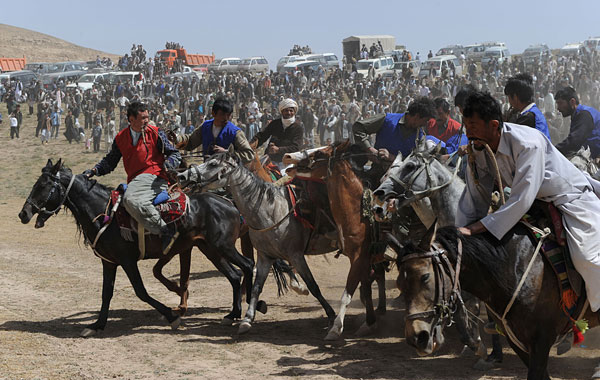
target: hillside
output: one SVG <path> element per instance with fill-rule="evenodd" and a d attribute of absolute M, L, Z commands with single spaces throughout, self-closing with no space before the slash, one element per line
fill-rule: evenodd
<path fill-rule="evenodd" d="M 24 56 L 27 58 L 27 62 L 53 62 L 75 60 L 90 60 L 95 59 L 97 55 L 110 57 L 114 61 L 118 59 L 118 55 L 79 46 L 64 40 L 45 34 L 4 24 L 0 24 L 0 57 L 7 57 L 16 58 Z"/>

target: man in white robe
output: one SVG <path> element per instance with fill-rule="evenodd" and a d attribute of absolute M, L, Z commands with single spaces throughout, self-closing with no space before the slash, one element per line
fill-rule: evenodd
<path fill-rule="evenodd" d="M 593 191 L 598 183 L 586 176 L 566 159 L 548 140 L 542 133 L 526 126 L 502 122 L 500 106 L 489 94 L 475 93 L 467 99 L 464 111 L 464 117 L 467 136 L 473 145 L 476 169 L 481 189 L 477 189 L 472 168 L 468 168 L 465 190 L 459 202 L 456 223 L 462 233 L 468 235 L 488 231 L 499 240 L 521 219 L 536 199 L 553 203 L 562 213 L 569 247 L 574 265 L 585 281 L 591 309 L 596 312 L 600 307 L 600 200 Z M 484 148 L 486 142 L 495 154 L 503 186 L 511 186 L 511 197 L 494 213 L 487 215 L 495 179 L 493 165 Z"/>

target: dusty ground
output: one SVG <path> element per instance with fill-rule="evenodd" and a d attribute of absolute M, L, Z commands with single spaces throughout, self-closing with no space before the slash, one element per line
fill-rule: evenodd
<path fill-rule="evenodd" d="M 485 373 L 470 368 L 476 359 L 456 357 L 461 348 L 453 331 L 447 335 L 448 345 L 434 358 L 419 358 L 404 341 L 402 325 L 404 314 L 402 306 L 388 306 L 389 311 L 380 321 L 380 330 L 373 337 L 357 338 L 352 334 L 363 322 L 363 309 L 358 300 L 352 302 L 347 318 L 344 339 L 334 344 L 324 343 L 326 321 L 322 309 L 314 298 L 290 293 L 278 299 L 273 278 L 268 278 L 263 297 L 270 307 L 266 315 L 259 314 L 252 330 L 246 336 L 237 336 L 237 326 L 221 327 L 218 322 L 228 311 L 231 301 L 230 285 L 197 250 L 193 257 L 190 309 L 179 330 L 173 332 L 157 312 L 137 298 L 122 271 L 118 273 L 107 329 L 97 337 L 86 339 L 77 337 L 85 325 L 94 321 L 100 306 L 101 272 L 100 260 L 78 240 L 72 216 L 63 212 L 48 221 L 45 228 L 38 230 L 19 222 L 17 214 L 47 158 L 65 157 L 67 164 L 79 173 L 100 158 L 100 154 L 87 153 L 81 145 L 68 145 L 62 137 L 43 148 L 33 136 L 33 118 L 26 117 L 21 140 L 9 141 L 6 123 L 0 125 L 0 145 L 4 154 L 0 168 L 0 357 L 0 379 L 192 379 L 205 378 L 254 379 L 262 377 L 320 379 L 512 379 L 526 377 L 525 367 L 510 350 L 505 350 L 505 362 L 498 368 Z M 557 379 L 584 379 L 589 377 L 598 361 L 600 341 L 590 333 L 585 344 L 589 348 L 576 348 L 564 356 L 550 358 L 550 373 Z M 337 309 L 348 267 L 347 259 L 328 257 L 309 257 L 309 263 L 325 297 Z M 140 267 L 150 295 L 171 306 L 175 306 L 179 299 L 152 278 L 151 262 L 141 262 Z M 389 300 L 400 294 L 394 287 L 394 269 L 387 282 Z M 104 183 L 114 184 L 125 177 L 122 171 L 102 179 Z M 177 264 L 166 267 L 170 277 L 177 278 Z"/>

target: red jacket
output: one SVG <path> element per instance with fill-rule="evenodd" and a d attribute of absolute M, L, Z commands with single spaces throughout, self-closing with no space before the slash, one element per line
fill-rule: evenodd
<path fill-rule="evenodd" d="M 451 137 L 459 133 L 461 125 L 458 121 L 448 118 L 448 124 L 444 132 L 440 134 L 438 130 L 438 126 L 436 120 L 432 118 L 429 120 L 427 128 L 427 134 L 435 137 L 445 142 Z"/>
<path fill-rule="evenodd" d="M 130 127 L 126 128 L 117 134 L 115 141 L 122 155 L 124 168 L 127 174 L 127 183 L 131 182 L 135 177 L 143 173 L 148 173 L 156 175 L 167 180 L 167 176 L 164 167 L 165 157 L 158 147 L 159 136 L 157 127 L 149 125 L 145 130 L 145 137 L 146 143 L 144 145 L 143 136 L 140 137 L 136 146 L 133 146 L 132 135 L 131 137 Z"/>

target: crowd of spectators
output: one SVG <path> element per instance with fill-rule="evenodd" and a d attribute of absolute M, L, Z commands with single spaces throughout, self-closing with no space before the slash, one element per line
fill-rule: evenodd
<path fill-rule="evenodd" d="M 194 77 L 169 80 L 165 78 L 166 71 L 154 70 L 148 65 L 138 66 L 143 72 L 134 82 L 101 83 L 86 91 L 76 88 L 66 87 L 64 83 L 44 87 L 39 83 L 23 90 L 17 98 L 18 83 L 13 82 L 0 86 L 0 99 L 7 104 L 8 114 L 12 114 L 19 104 L 28 105 L 28 113 L 37 115 L 36 136 L 46 136 L 46 141 L 64 137 L 70 142 L 84 142 L 100 151 L 103 144 L 111 144 L 115 133 L 127 126 L 125 107 L 132 101 L 141 100 L 149 104 L 151 121 L 159 127 L 179 133 L 188 133 L 211 117 L 211 105 L 217 97 L 226 97 L 235 104 L 233 122 L 243 129 L 250 139 L 278 115 L 277 104 L 281 99 L 290 97 L 296 100 L 299 106 L 297 117 L 302 120 L 305 130 L 305 147 L 313 147 L 344 138 L 352 138 L 351 128 L 355 121 L 381 113 L 403 113 L 412 100 L 420 96 L 445 99 L 451 104 L 458 89 L 469 84 L 480 90 L 489 92 L 503 104 L 503 110 L 508 114 L 510 106 L 504 96 L 504 86 L 508 77 L 527 71 L 533 78 L 536 104 L 546 115 L 553 143 L 559 143 L 568 133 L 569 121 L 563 119 L 556 110 L 553 93 L 568 84 L 577 90 L 581 103 L 600 109 L 600 59 L 595 51 L 581 56 L 556 58 L 526 66 L 520 58 L 498 64 L 492 63 L 484 70 L 477 64 L 465 61 L 462 77 L 447 67 L 434 76 L 419 78 L 409 72 L 397 73 L 390 77 L 363 78 L 354 71 L 337 69 L 286 73 L 206 73 L 202 78 Z M 131 62 L 140 65 L 146 54 L 141 45 L 133 45 L 130 57 L 125 56 L 118 64 L 123 65 L 124 58 L 133 58 Z M 461 122 L 460 114 L 453 105 L 450 110 L 450 117 Z M 127 61 L 126 70 L 132 68 Z"/>

